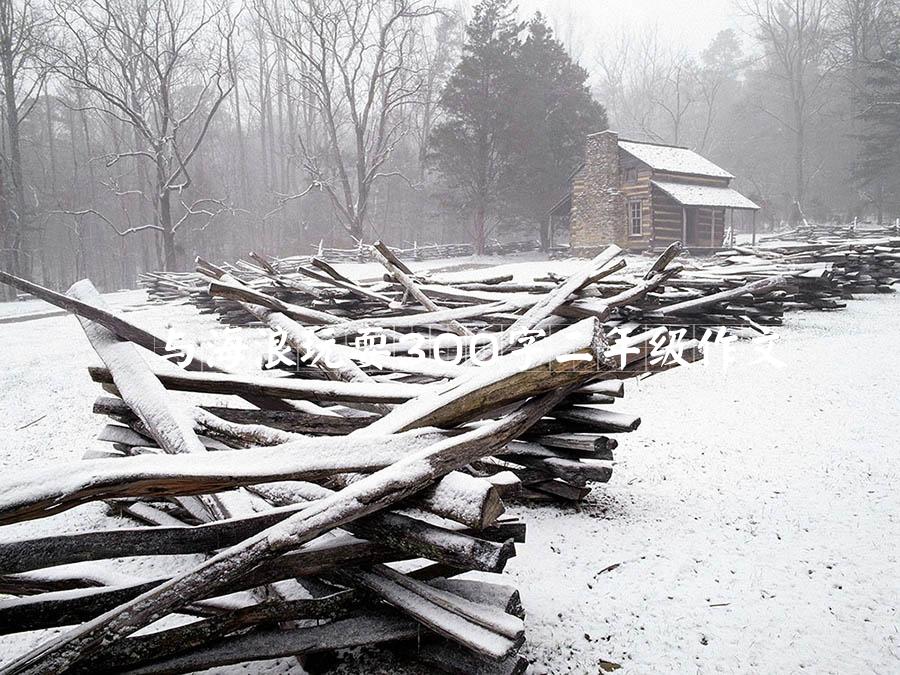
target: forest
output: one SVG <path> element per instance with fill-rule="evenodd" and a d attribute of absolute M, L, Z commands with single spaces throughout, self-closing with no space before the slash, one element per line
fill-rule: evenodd
<path fill-rule="evenodd" d="M 611 127 L 627 138 L 688 146 L 734 173 L 738 188 L 763 207 L 761 221 L 768 228 L 799 221 L 892 221 L 900 215 L 900 2 L 896 0 L 728 0 L 750 28 L 744 33 L 726 28 L 696 54 L 673 45 L 663 25 L 628 27 L 628 16 L 609 17 L 627 27 L 588 51 L 568 39 L 575 19 L 545 14 L 520 12 L 511 0 L 483 0 L 477 4 L 423 0 L 0 0 L 0 268 L 58 289 L 89 275 L 102 290 L 132 287 L 139 271 L 189 269 L 196 254 L 212 260 L 233 259 L 249 250 L 286 255 L 309 254 L 321 243 L 347 247 L 380 239 L 395 245 L 472 242 L 478 252 L 492 239 L 537 239 L 541 223 L 579 161 L 585 134 Z"/>

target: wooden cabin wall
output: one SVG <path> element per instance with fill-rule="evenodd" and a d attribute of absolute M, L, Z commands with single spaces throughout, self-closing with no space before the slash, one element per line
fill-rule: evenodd
<path fill-rule="evenodd" d="M 721 247 L 722 242 L 724 235 L 724 229 L 725 209 L 721 207 L 697 207 L 697 224 L 694 240 L 687 243 L 696 247 L 713 248 Z"/>
<path fill-rule="evenodd" d="M 682 206 L 667 194 L 658 189 L 653 189 L 652 201 L 653 207 L 653 248 L 660 248 L 665 247 L 674 242 L 682 239 L 683 227 Z"/>
<path fill-rule="evenodd" d="M 661 248 L 682 239 L 683 231 L 683 217 L 681 205 L 660 189 L 654 188 L 652 192 L 653 217 L 653 234 L 652 247 Z M 684 242 L 688 247 L 692 245 L 696 248 L 720 247 L 724 238 L 725 218 L 725 209 L 721 207 L 697 207 L 697 221 L 693 241 Z M 655 171 L 652 176 L 653 180 L 692 185 L 702 185 L 718 187 L 730 187 L 730 178 L 724 178 L 678 174 Z"/>
<path fill-rule="evenodd" d="M 641 251 L 650 247 L 653 233 L 653 213 L 652 191 L 650 182 L 653 177 L 653 170 L 624 152 L 620 152 L 620 189 L 626 200 L 625 227 L 625 236 L 622 240 L 628 250 Z M 642 200 L 642 234 L 638 236 L 632 235 L 628 202 L 637 199 Z M 635 169 L 637 173 L 636 181 L 632 183 L 626 182 L 626 176 L 629 169 Z"/>

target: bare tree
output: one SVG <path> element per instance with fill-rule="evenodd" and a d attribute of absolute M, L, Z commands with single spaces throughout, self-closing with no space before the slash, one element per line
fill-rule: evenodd
<path fill-rule="evenodd" d="M 305 194 L 310 188 L 323 190 L 328 196 L 341 224 L 352 237 L 362 240 L 372 188 L 380 180 L 392 177 L 408 178 L 400 171 L 385 168 L 393 150 L 408 130 L 409 119 L 403 110 L 414 103 L 422 87 L 423 78 L 412 57 L 420 22 L 437 11 L 430 0 L 287 0 L 282 7 L 260 2 L 258 8 L 268 29 L 288 56 L 292 66 L 290 76 L 320 119 L 323 133 L 322 142 L 302 136 L 297 137 L 303 166 L 311 182 L 300 194 Z"/>
<path fill-rule="evenodd" d="M 698 102 L 702 109 L 699 125 L 697 148 L 700 152 L 706 151 L 711 145 L 718 120 L 727 102 L 723 97 L 727 96 L 729 88 L 733 89 L 741 66 L 741 49 L 734 30 L 727 29 L 719 32 L 708 48 L 701 55 L 701 65 L 697 72 Z"/>
<path fill-rule="evenodd" d="M 5 137 L 0 174 L 0 199 L 2 203 L 0 214 L 0 259 L 16 275 L 22 271 L 22 248 L 30 217 L 22 160 L 21 126 L 34 109 L 46 79 L 47 72 L 42 54 L 44 47 L 43 36 L 47 21 L 39 15 L 31 0 L 0 0 L 0 73 L 3 98 L 3 114 Z"/>
<path fill-rule="evenodd" d="M 684 51 L 672 48 L 661 40 L 658 25 L 638 31 L 623 29 L 616 32 L 616 39 L 597 55 L 597 68 L 600 74 L 599 90 L 611 117 L 623 132 L 640 134 L 656 142 L 672 142 L 676 144 L 683 142 L 685 130 L 693 107 L 698 98 L 696 65 Z"/>
<path fill-rule="evenodd" d="M 784 111 L 765 108 L 764 112 L 776 119 L 794 135 L 794 180 L 793 199 L 798 211 L 804 200 L 808 178 L 806 174 L 807 131 L 810 121 L 822 107 L 825 99 L 821 95 L 829 74 L 829 65 L 825 60 L 829 34 L 829 0 L 742 0 L 743 9 L 756 23 L 759 38 L 764 48 L 768 74 L 777 82 L 785 104 Z"/>
<path fill-rule="evenodd" d="M 668 140 L 677 145 L 683 141 L 684 128 L 690 112 L 698 97 L 697 88 L 698 75 L 694 62 L 682 51 L 659 61 L 658 67 L 660 78 L 657 82 L 648 83 L 647 92 L 648 99 L 657 107 L 670 130 Z"/>
<path fill-rule="evenodd" d="M 235 25 L 221 4 L 205 0 L 158 0 L 152 4 L 141 0 L 100 0 L 90 3 L 58 2 L 55 7 L 66 37 L 58 48 L 57 69 L 74 86 L 90 95 L 83 108 L 131 130 L 132 136 L 120 139 L 124 147 L 104 153 L 105 165 L 111 170 L 128 158 L 149 164 L 150 195 L 139 195 L 152 203 L 155 221 L 121 229 L 92 207 L 72 210 L 74 215 L 93 213 L 122 237 L 149 229 L 158 232 L 163 244 L 162 263 L 167 270 L 177 268 L 176 235 L 182 225 L 198 216 L 207 223 L 227 208 L 224 200 L 205 197 L 186 199 L 192 183 L 190 168 L 221 105 L 235 85 L 227 60 Z M 107 184 L 119 196 L 127 196 L 114 176 Z"/>

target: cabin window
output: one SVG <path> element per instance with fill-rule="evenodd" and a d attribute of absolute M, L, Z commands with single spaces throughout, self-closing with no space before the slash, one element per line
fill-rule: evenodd
<path fill-rule="evenodd" d="M 625 184 L 633 184 L 637 182 L 638 175 L 636 168 L 627 168 L 625 174 Z"/>
<path fill-rule="evenodd" d="M 642 233 L 642 200 L 633 200 L 628 202 L 628 211 L 630 226 L 630 234 L 633 236 L 640 236 Z"/>

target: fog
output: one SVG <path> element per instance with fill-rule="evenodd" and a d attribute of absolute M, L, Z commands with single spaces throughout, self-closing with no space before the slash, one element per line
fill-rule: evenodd
<path fill-rule="evenodd" d="M 772 230 L 798 222 L 892 221 L 900 215 L 900 24 L 897 0 L 610 0 L 443 2 L 439 0 L 248 0 L 225 3 L 181 0 L 0 0 L 0 40 L 11 46 L 0 54 L 3 87 L 0 183 L 0 267 L 60 289 L 88 275 L 103 289 L 131 287 L 140 271 L 190 269 L 194 256 L 231 261 L 252 249 L 264 254 L 312 254 L 318 245 L 350 248 L 379 239 L 398 246 L 444 243 L 538 240 L 550 209 L 568 189 L 567 179 L 580 162 L 586 134 L 611 127 L 626 138 L 689 147 L 736 176 L 733 186 L 761 206 L 758 227 Z"/>

